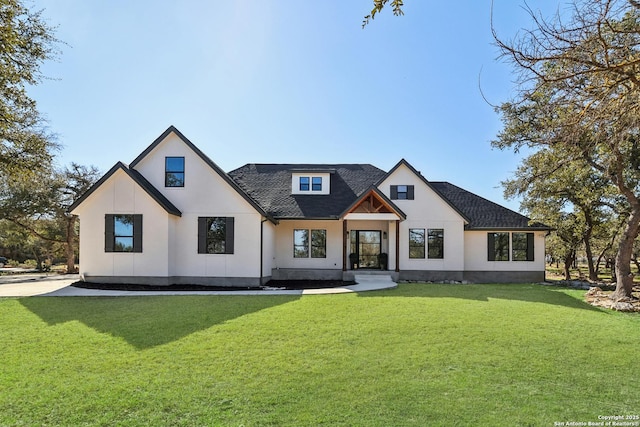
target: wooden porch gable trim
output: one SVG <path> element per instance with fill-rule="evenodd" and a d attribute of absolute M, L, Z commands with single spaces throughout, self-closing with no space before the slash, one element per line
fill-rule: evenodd
<path fill-rule="evenodd" d="M 405 219 L 406 215 L 382 194 L 374 188 L 372 188 L 367 192 L 365 193 L 356 200 L 353 205 L 342 214 L 342 217 L 350 213 L 388 213 L 398 215 L 400 218 Z"/>

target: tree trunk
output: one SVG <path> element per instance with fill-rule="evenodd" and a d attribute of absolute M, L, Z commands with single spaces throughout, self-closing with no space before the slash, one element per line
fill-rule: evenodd
<path fill-rule="evenodd" d="M 593 221 L 590 214 L 585 210 L 585 219 L 587 223 L 587 227 L 585 231 L 583 240 L 585 245 L 585 250 L 587 259 L 589 275 L 589 280 L 593 281 L 597 281 L 598 279 L 597 271 L 594 266 L 593 254 L 591 244 L 591 239 L 593 232 Z"/>
<path fill-rule="evenodd" d="M 640 204 L 634 204 L 621 237 L 615 262 L 616 274 L 616 289 L 610 297 L 615 301 L 632 296 L 633 284 L 633 275 L 631 271 L 631 260 L 634 246 L 634 242 L 638 234 L 640 223 Z"/>
<path fill-rule="evenodd" d="M 575 253 L 574 251 L 570 251 L 565 257 L 564 262 L 564 272 L 565 280 L 571 280 L 571 276 L 570 269 L 573 262 L 575 258 Z"/>
<path fill-rule="evenodd" d="M 75 231 L 76 216 L 67 216 L 66 221 L 66 247 L 65 249 L 67 265 L 66 268 L 67 274 L 76 273 L 75 262 L 75 244 L 76 240 Z"/>
<path fill-rule="evenodd" d="M 37 265 L 36 264 L 36 269 L 41 272 L 43 271 L 43 267 L 41 258 L 36 250 L 32 248 L 32 253 L 36 261 Z"/>
<path fill-rule="evenodd" d="M 638 271 L 640 272 L 640 262 L 638 261 L 637 254 L 633 254 L 632 259 L 632 261 L 635 265 Z"/>
<path fill-rule="evenodd" d="M 587 258 L 588 263 L 589 279 L 592 281 L 598 281 L 598 272 L 595 266 L 595 264 L 593 258 L 592 250 L 590 244 L 585 241 L 585 250 Z"/>

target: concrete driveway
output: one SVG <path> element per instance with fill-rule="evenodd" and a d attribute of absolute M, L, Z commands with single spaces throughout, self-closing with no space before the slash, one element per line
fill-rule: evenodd
<path fill-rule="evenodd" d="M 15 274 L 0 276 L 0 297 L 20 297 L 41 295 L 50 293 L 66 287 L 80 279 L 78 274 L 63 275 L 54 273 L 24 273 L 22 274 Z M 9 272 L 12 269 L 0 269 L 0 272 L 5 271 Z"/>

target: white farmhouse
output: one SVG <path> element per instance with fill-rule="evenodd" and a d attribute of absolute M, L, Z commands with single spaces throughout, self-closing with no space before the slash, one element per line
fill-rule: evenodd
<path fill-rule="evenodd" d="M 167 285 L 190 284 L 225 286 L 255 286 L 273 279 L 353 279 L 354 273 L 367 269 L 384 270 L 396 280 L 498 282 L 540 281 L 544 279 L 545 236 L 550 228 L 540 224 L 531 224 L 528 218 L 447 182 L 429 182 L 404 159 L 388 172 L 368 164 L 248 164 L 227 174 L 175 128 L 171 126 L 129 165 L 118 163 L 70 208 L 80 219 L 80 270 L 83 280 L 90 282 Z"/>

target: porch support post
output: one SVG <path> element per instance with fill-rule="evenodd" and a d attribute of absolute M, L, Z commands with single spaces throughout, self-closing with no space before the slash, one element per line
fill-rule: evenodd
<path fill-rule="evenodd" d="M 342 235 L 343 239 L 343 261 L 342 272 L 347 271 L 347 220 L 343 218 L 343 231 Z"/>
<path fill-rule="evenodd" d="M 396 219 L 395 224 L 395 272 L 399 272 L 400 271 L 399 266 L 399 262 L 400 258 L 399 254 L 400 250 L 400 221 Z"/>

